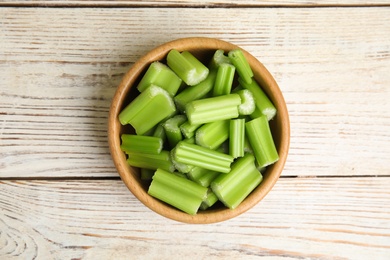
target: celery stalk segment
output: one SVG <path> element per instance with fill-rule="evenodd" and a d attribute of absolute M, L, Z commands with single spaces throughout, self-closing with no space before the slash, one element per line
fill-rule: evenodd
<path fill-rule="evenodd" d="M 183 139 L 183 137 L 180 129 L 180 125 L 184 123 L 187 119 L 186 116 L 182 115 L 176 115 L 166 121 L 162 124 L 164 128 L 165 132 L 169 145 L 171 148 L 175 147 L 177 143 Z"/>
<path fill-rule="evenodd" d="M 167 91 L 157 86 L 152 85 L 142 92 L 128 105 L 123 109 L 119 115 L 119 119 L 122 125 L 128 124 L 132 125 L 138 135 L 142 135 L 150 130 L 160 122 L 164 119 L 170 116 L 176 112 L 176 108 L 174 103 Z"/>
<path fill-rule="evenodd" d="M 262 180 L 262 176 L 258 170 L 257 170 L 254 162 L 255 158 L 252 154 L 246 154 L 245 156 L 240 158 L 232 164 L 232 170 L 228 173 L 223 173 L 218 176 L 211 184 L 211 189 L 216 195 L 225 205 L 231 209 L 235 208 L 258 186 Z"/>
<path fill-rule="evenodd" d="M 195 136 L 196 130 L 203 124 L 190 124 L 190 123 L 188 120 L 181 125 L 180 126 L 181 131 L 185 138 L 191 138 Z"/>
<path fill-rule="evenodd" d="M 151 85 L 156 85 L 164 89 L 172 96 L 176 94 L 182 82 L 182 80 L 166 65 L 162 63 L 157 61 L 150 64 L 149 67 L 142 78 L 137 87 L 137 89 L 141 92 Z"/>
<path fill-rule="evenodd" d="M 236 93 L 240 95 L 241 100 L 241 104 L 238 106 L 238 110 L 240 115 L 251 115 L 255 110 L 256 106 L 254 97 L 251 91 L 247 89 L 241 89 L 243 90 L 238 90 Z"/>
<path fill-rule="evenodd" d="M 177 144 L 175 149 L 175 153 L 173 155 L 174 160 L 183 163 L 219 172 L 230 172 L 230 165 L 233 161 L 234 158 L 230 155 L 226 154 L 194 144 L 187 143 L 187 142 L 182 141 Z"/>
<path fill-rule="evenodd" d="M 199 167 L 193 167 L 187 174 L 188 178 L 199 184 L 204 187 L 209 187 L 209 186 L 211 183 L 220 173 L 215 171 L 210 170 Z"/>
<path fill-rule="evenodd" d="M 244 156 L 245 131 L 245 119 L 232 119 L 234 120 L 230 120 L 229 129 L 229 154 L 235 158 L 241 157 Z"/>
<path fill-rule="evenodd" d="M 120 147 L 122 151 L 124 151 L 128 153 L 153 153 L 157 154 L 160 153 L 163 147 L 163 141 L 162 139 L 158 137 L 148 136 L 144 136 L 129 134 L 122 134 L 121 137 L 122 142 Z"/>
<path fill-rule="evenodd" d="M 191 124 L 202 124 L 216 121 L 220 120 L 224 120 L 238 117 L 238 107 L 241 103 L 241 97 L 237 94 L 229 94 L 225 95 L 197 100 L 191 102 L 186 105 L 186 113 L 187 117 Z"/>
<path fill-rule="evenodd" d="M 229 120 L 220 120 L 202 125 L 199 129 L 196 130 L 195 139 L 196 144 L 211 149 L 215 149 L 218 147 L 225 141 L 229 138 Z"/>
<path fill-rule="evenodd" d="M 267 118 L 264 114 L 263 116 L 257 118 L 250 121 L 245 124 L 246 133 L 248 137 L 249 142 L 252 148 L 257 161 L 260 167 L 265 167 L 278 161 L 279 156 L 274 143 Z"/>
<path fill-rule="evenodd" d="M 210 207 L 214 205 L 218 200 L 218 197 L 213 193 L 211 189 L 208 189 L 207 195 L 206 199 L 203 200 L 200 206 L 201 211 L 202 210 L 205 210 Z"/>
<path fill-rule="evenodd" d="M 175 168 L 173 164 L 170 156 L 170 152 L 165 150 L 162 150 L 159 154 L 143 153 L 128 153 L 128 157 L 127 161 L 129 165 L 135 167 L 148 169 L 155 170 L 159 168 L 172 172 L 176 169 Z"/>
<path fill-rule="evenodd" d="M 232 65 L 227 63 L 224 63 L 219 65 L 216 78 L 215 81 L 213 91 L 213 96 L 228 95 L 231 91 L 236 68 Z"/>
<path fill-rule="evenodd" d="M 266 94 L 261 88 L 255 80 L 254 80 L 250 83 L 246 83 L 243 79 L 239 78 L 238 80 L 242 86 L 243 87 L 249 90 L 253 94 L 255 101 L 256 107 L 257 109 L 255 110 L 256 114 L 251 118 L 255 118 L 259 116 L 259 112 L 264 115 L 266 115 L 268 120 L 270 120 L 275 116 L 277 111 L 275 107 Z"/>
<path fill-rule="evenodd" d="M 249 85 L 252 81 L 253 73 L 251 68 L 246 58 L 243 53 L 241 49 L 237 49 L 229 51 L 228 56 L 231 62 L 236 68 L 238 75 Z"/>
<path fill-rule="evenodd" d="M 194 215 L 196 214 L 203 200 L 207 199 L 207 193 L 208 189 L 197 184 L 189 180 L 157 168 L 157 170 L 154 175 L 150 187 L 149 185 L 148 193 L 152 196 L 165 202 L 189 214 Z"/>
<path fill-rule="evenodd" d="M 218 69 L 218 68 L 221 64 L 228 63 L 226 64 L 231 64 L 229 57 L 224 54 L 224 50 L 218 49 L 220 50 L 216 50 L 209 64 L 209 67 L 212 69 Z"/>

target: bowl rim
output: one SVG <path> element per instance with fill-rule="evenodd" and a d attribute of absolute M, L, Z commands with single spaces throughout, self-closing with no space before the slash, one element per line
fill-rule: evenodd
<path fill-rule="evenodd" d="M 287 107 L 281 91 L 277 83 L 271 74 L 262 63 L 244 49 L 239 46 L 223 40 L 215 38 L 201 37 L 187 37 L 173 40 L 162 44 L 152 49 L 136 61 L 125 74 L 117 88 L 111 103 L 108 120 L 108 139 L 109 147 L 112 159 L 121 179 L 127 187 L 139 201 L 153 211 L 165 217 L 179 222 L 197 224 L 204 224 L 215 223 L 227 220 L 242 214 L 256 205 L 268 194 L 279 178 L 286 162 L 290 143 L 290 122 Z M 257 66 L 258 70 L 253 70 L 254 77 L 261 86 L 268 85 L 264 90 L 277 108 L 277 118 L 278 116 L 282 126 L 280 135 L 279 154 L 279 160 L 271 166 L 273 171 L 272 176 L 268 178 L 264 178 L 261 184 L 261 188 L 257 187 L 236 209 L 232 210 L 228 209 L 208 210 L 205 212 L 199 212 L 195 215 L 190 215 L 172 207 L 152 197 L 139 185 L 135 175 L 135 169 L 127 164 L 125 155 L 120 149 L 120 130 L 121 126 L 118 117 L 124 101 L 126 97 L 134 86 L 134 84 L 142 72 L 148 67 L 151 62 L 164 59 L 171 49 L 176 49 L 180 51 L 190 51 L 198 49 L 207 50 L 213 50 L 222 49 L 226 51 L 238 48 L 241 49 L 246 57 L 252 68 Z"/>

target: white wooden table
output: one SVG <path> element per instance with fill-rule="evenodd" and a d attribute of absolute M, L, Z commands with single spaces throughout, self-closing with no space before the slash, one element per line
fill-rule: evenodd
<path fill-rule="evenodd" d="M 32 1 L 24 0 L 12 1 L 0 0 L 0 259 L 254 259 L 260 257 L 291 259 L 390 259 L 390 1 L 337 0 L 313 1 L 224 1 L 86 1 L 76 0 Z M 275 77 L 286 99 L 291 121 L 291 143 L 289 156 L 281 178 L 263 201 L 246 213 L 232 220 L 210 225 L 188 225 L 166 219 L 148 209 L 133 196 L 121 181 L 112 163 L 107 144 L 107 117 L 111 99 L 123 75 L 142 54 L 167 41 L 188 36 L 216 37 L 241 46 L 258 58 Z"/>

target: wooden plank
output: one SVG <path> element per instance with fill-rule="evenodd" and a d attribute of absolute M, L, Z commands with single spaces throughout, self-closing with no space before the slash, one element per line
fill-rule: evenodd
<path fill-rule="evenodd" d="M 162 9 L 92 8 L 69 9 L 65 8 L 1 8 L 0 13 L 1 32 L 0 37 L 0 77 L 1 81 L 0 98 L 0 177 L 28 177 L 117 176 L 109 155 L 106 139 L 107 116 L 111 99 L 125 71 L 144 53 L 163 42 L 182 37 L 195 36 L 217 37 L 239 45 L 250 52 L 266 65 L 274 75 L 283 92 L 290 112 L 291 128 L 291 149 L 283 176 L 353 175 L 390 175 L 390 118 L 385 111 L 390 111 L 390 75 L 388 71 L 390 64 L 390 8 L 332 8 L 308 9 L 302 8 L 252 9 L 207 9 L 189 9 L 167 8 Z"/>
<path fill-rule="evenodd" d="M 262 256 L 289 259 L 307 258 L 316 259 L 386 259 L 390 254 L 390 208 L 386 206 L 390 200 L 390 178 L 281 178 L 275 187 L 259 205 L 233 220 L 207 225 L 194 225 L 182 224 L 162 217 L 151 211 L 134 198 L 119 180 L 63 181 L 1 181 L 0 198 L 0 258 L 45 259 L 94 259 L 98 258 L 111 259 L 155 259 L 190 258 L 205 259 L 211 257 L 250 259 Z"/>
<path fill-rule="evenodd" d="M 248 7 L 320 7 L 318 6 L 327 7 L 338 7 L 361 6 L 389 6 L 390 4 L 388 0 L 377 0 L 373 1 L 361 0 L 354 0 L 342 1 L 338 0 L 312 1 L 296 0 L 292 1 L 272 0 L 258 1 L 254 0 L 226 1 L 205 0 L 201 1 L 189 0 L 178 0 L 174 1 L 166 0 L 154 0 L 148 1 L 144 0 L 140 1 L 128 0 L 116 0 L 112 1 L 98 0 L 55 0 L 51 1 L 45 0 L 18 0 L 14 1 L 4 0 L 0 0 L 0 6 L 42 6 L 46 7 L 51 6 L 80 7 L 89 7 L 93 6 L 106 7 L 162 7 L 160 6 L 169 7 L 220 7 L 224 8 L 229 7 L 229 8 Z"/>

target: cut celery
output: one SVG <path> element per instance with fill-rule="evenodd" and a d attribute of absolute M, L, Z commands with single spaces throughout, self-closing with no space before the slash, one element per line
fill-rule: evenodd
<path fill-rule="evenodd" d="M 238 75 L 249 85 L 252 81 L 253 73 L 251 68 L 246 58 L 243 53 L 240 49 L 236 49 L 231 51 L 227 54 L 231 62 L 236 68 Z"/>
<path fill-rule="evenodd" d="M 207 199 L 207 193 L 208 189 L 199 185 L 189 180 L 163 170 L 159 169 L 155 172 L 150 187 L 149 185 L 148 194 L 173 206 L 189 214 L 194 215 L 196 214 L 203 200 Z"/>
<path fill-rule="evenodd" d="M 206 147 L 210 149 L 214 149 L 218 148 L 221 144 L 229 138 L 229 120 L 220 120 L 202 125 L 199 129 L 196 130 L 195 139 L 195 143 L 201 146 Z"/>
<path fill-rule="evenodd" d="M 167 56 L 167 64 L 187 85 L 191 86 L 195 85 L 199 83 L 205 79 L 209 73 L 209 69 L 204 65 L 195 57 L 191 53 L 187 51 L 180 52 L 174 49 L 172 49 Z"/>
<path fill-rule="evenodd" d="M 199 184 L 204 187 L 209 187 L 209 186 L 211 183 L 220 173 L 215 171 L 210 170 L 199 167 L 194 167 L 189 171 L 187 173 L 188 178 Z"/>
<path fill-rule="evenodd" d="M 182 140 L 185 142 L 189 142 L 187 143 L 195 144 L 195 137 L 189 137 L 191 138 L 186 138 Z"/>
<path fill-rule="evenodd" d="M 140 176 L 141 180 L 145 180 L 148 181 L 152 180 L 152 178 L 154 174 L 155 171 L 150 169 L 141 168 L 140 170 L 141 174 Z"/>
<path fill-rule="evenodd" d="M 194 167 L 194 166 L 184 163 L 179 162 L 175 159 L 176 147 L 171 150 L 171 159 L 174 166 L 176 170 L 180 172 L 181 173 L 189 173 Z"/>
<path fill-rule="evenodd" d="M 183 139 L 183 137 L 180 129 L 180 125 L 187 121 L 187 120 L 186 116 L 182 115 L 175 115 L 175 116 L 169 119 L 162 124 L 164 128 L 165 132 L 169 145 L 171 148 L 175 147 L 177 143 Z"/>
<path fill-rule="evenodd" d="M 129 134 L 122 134 L 121 137 L 122 142 L 120 147 L 122 151 L 124 151 L 127 153 L 153 153 L 157 154 L 160 153 L 163 147 L 163 141 L 162 139 L 158 137 L 148 136 L 144 136 Z"/>
<path fill-rule="evenodd" d="M 132 102 L 123 109 L 119 115 L 119 120 L 122 125 L 128 124 L 132 125 L 138 135 L 141 135 L 147 132 L 155 126 L 164 119 L 170 116 L 176 112 L 176 108 L 174 103 L 168 92 L 160 87 L 152 85 L 145 90 L 136 97 Z"/>
<path fill-rule="evenodd" d="M 137 89 L 141 92 L 143 91 L 151 85 L 156 85 L 164 89 L 172 96 L 176 94 L 178 90 L 181 85 L 182 81 L 168 66 L 162 63 L 157 61 L 150 64 L 148 69 L 142 78 L 137 87 Z"/>
<path fill-rule="evenodd" d="M 233 161 L 233 157 L 229 155 L 197 145 L 182 141 L 177 144 L 173 158 L 178 162 L 190 165 L 197 166 L 207 169 L 220 172 L 230 172 L 230 165 Z"/>
<path fill-rule="evenodd" d="M 211 184 L 211 189 L 216 195 L 223 204 L 231 209 L 236 208 L 260 183 L 262 180 L 262 176 L 258 170 L 257 170 L 254 162 L 255 158 L 252 154 L 246 154 L 245 156 L 240 158 L 232 164 L 232 170 L 228 173 L 223 173 L 218 176 Z"/>
<path fill-rule="evenodd" d="M 213 96 L 228 95 L 231 91 L 231 90 L 235 73 L 235 67 L 230 64 L 224 63 L 219 65 L 216 78 L 215 81 L 213 91 Z"/>
<path fill-rule="evenodd" d="M 241 157 L 244 156 L 245 131 L 245 119 L 232 119 L 234 120 L 230 120 L 229 135 L 229 154 L 235 158 Z"/>
<path fill-rule="evenodd" d="M 200 124 L 212 122 L 220 120 L 224 120 L 238 117 L 238 107 L 241 103 L 241 97 L 237 94 L 229 94 L 216 97 L 207 98 L 193 101 L 187 104 L 186 109 L 186 113 L 187 117 L 191 124 Z"/>
<path fill-rule="evenodd" d="M 257 161 L 260 167 L 265 167 L 276 162 L 279 158 L 278 153 L 275 146 L 267 118 L 264 114 L 263 116 L 257 118 L 250 121 L 245 124 L 246 133 L 247 135 Z"/>
<path fill-rule="evenodd" d="M 156 137 L 160 137 L 163 142 L 163 144 L 166 140 L 167 139 L 164 128 L 162 125 L 163 124 L 158 124 L 156 128 L 154 129 L 153 136 Z"/>
<path fill-rule="evenodd" d="M 228 63 L 226 64 L 231 64 L 230 58 L 225 55 L 223 50 L 219 49 L 220 50 L 216 50 L 209 64 L 209 68 L 214 69 L 219 69 L 217 68 L 221 65 L 220 64 Z"/>
<path fill-rule="evenodd" d="M 275 116 L 277 111 L 275 107 L 268 97 L 255 80 L 248 84 L 240 78 L 238 80 L 242 86 L 243 87 L 251 91 L 254 97 L 257 109 L 255 111 L 256 115 L 251 115 L 252 118 L 255 118 L 259 116 L 259 113 L 266 115 L 268 120 L 270 120 Z"/>
<path fill-rule="evenodd" d="M 251 91 L 246 89 L 241 89 L 243 90 L 238 90 L 236 93 L 240 95 L 241 100 L 241 104 L 238 107 L 238 111 L 240 115 L 251 115 L 255 110 L 256 106 L 254 97 Z"/>
<path fill-rule="evenodd" d="M 165 150 L 162 150 L 159 154 L 141 153 L 128 153 L 128 158 L 127 160 L 128 164 L 134 167 L 143 168 L 148 169 L 155 170 L 159 168 L 172 172 L 176 169 L 175 168 L 173 164 L 170 156 L 170 152 Z"/>
<path fill-rule="evenodd" d="M 210 207 L 214 205 L 218 200 L 218 198 L 211 189 L 208 189 L 208 190 L 207 194 L 206 199 L 203 200 L 200 206 L 201 211 L 202 210 L 205 210 Z"/>
<path fill-rule="evenodd" d="M 187 87 L 174 97 L 174 101 L 177 107 L 180 111 L 184 111 L 185 109 L 186 104 L 192 101 L 197 100 L 203 98 L 212 90 L 214 85 L 217 72 L 213 70 L 212 69 L 207 77 L 207 78 L 196 85 Z"/>
<path fill-rule="evenodd" d="M 184 137 L 189 138 L 191 138 L 195 136 L 196 130 L 203 124 L 191 124 L 189 123 L 191 122 L 187 121 L 181 125 L 180 126 L 181 131 Z"/>

